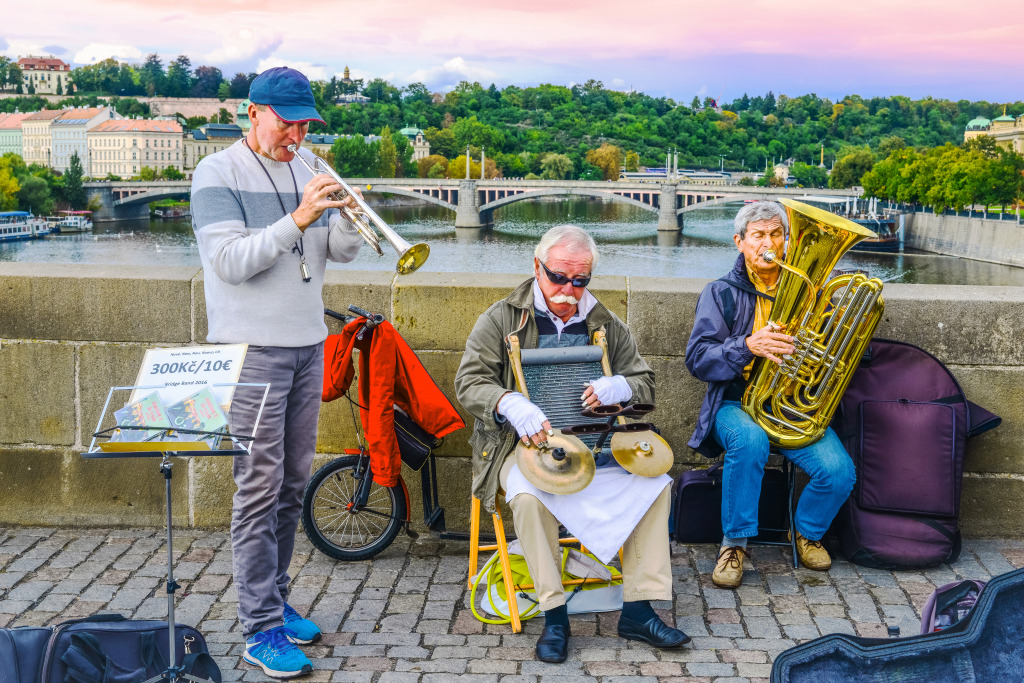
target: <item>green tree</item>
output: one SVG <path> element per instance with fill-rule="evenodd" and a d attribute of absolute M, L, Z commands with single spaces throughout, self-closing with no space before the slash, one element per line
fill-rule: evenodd
<path fill-rule="evenodd" d="M 546 179 L 561 180 L 566 178 L 573 170 L 573 164 L 567 155 L 559 154 L 550 154 L 544 158 L 542 165 L 542 171 L 541 178 Z"/>
<path fill-rule="evenodd" d="M 363 136 L 358 135 L 336 140 L 331 149 L 334 159 L 335 170 L 343 177 L 350 178 L 371 177 L 375 175 L 378 163 L 377 159 L 379 147 L 379 142 L 367 143 Z"/>
<path fill-rule="evenodd" d="M 807 164 L 800 162 L 795 162 L 790 169 L 790 173 L 796 178 L 798 183 L 801 187 L 814 188 L 825 187 L 828 183 L 828 175 L 825 169 L 818 166 Z"/>
<path fill-rule="evenodd" d="M 626 153 L 624 165 L 627 172 L 637 172 L 639 168 L 639 164 L 640 160 L 639 155 L 637 152 L 631 150 Z"/>
<path fill-rule="evenodd" d="M 377 173 L 378 177 L 385 178 L 394 178 L 397 165 L 397 150 L 389 127 L 385 126 L 381 131 L 380 135 L 381 139 L 379 144 Z"/>
<path fill-rule="evenodd" d="M 452 178 L 461 179 L 466 177 L 466 155 L 455 156 L 449 163 L 447 171 L 447 177 Z M 469 168 L 470 178 L 480 178 L 480 165 L 478 160 L 471 158 Z"/>
<path fill-rule="evenodd" d="M 185 179 L 184 174 L 175 167 L 171 166 L 166 166 L 161 172 L 161 178 L 168 180 L 181 180 Z"/>
<path fill-rule="evenodd" d="M 234 75 L 229 85 L 230 95 L 231 98 L 247 98 L 251 82 L 256 77 L 254 73 L 247 74 L 239 72 Z"/>
<path fill-rule="evenodd" d="M 126 118 L 132 118 L 138 116 L 145 118 L 149 118 L 151 114 L 150 104 L 138 101 L 135 97 L 110 97 L 110 104 L 120 115 Z"/>
<path fill-rule="evenodd" d="M 477 116 L 471 116 L 467 118 L 459 119 L 449 130 L 454 137 L 457 149 L 463 149 L 467 146 L 478 148 L 484 148 L 493 152 L 501 151 L 504 145 L 505 137 L 500 131 L 493 127 L 478 121 Z"/>
<path fill-rule="evenodd" d="M 142 166 L 139 171 L 137 178 L 142 181 L 154 181 L 158 176 L 156 169 L 148 166 Z"/>
<path fill-rule="evenodd" d="M 427 173 L 426 177 L 436 179 L 440 179 L 445 177 L 447 172 L 447 164 L 438 163 L 433 164 Z"/>
<path fill-rule="evenodd" d="M 829 178 L 829 188 L 849 188 L 860 184 L 862 176 L 870 170 L 874 164 L 874 156 L 868 148 L 863 147 L 850 150 L 835 163 Z"/>
<path fill-rule="evenodd" d="M 217 123 L 224 124 L 229 124 L 233 122 L 234 118 L 232 114 L 228 110 L 224 108 L 220 108 L 217 118 Z"/>
<path fill-rule="evenodd" d="M 222 81 L 218 87 L 217 94 L 218 99 L 222 102 L 229 98 L 231 93 L 231 89 L 230 84 L 226 81 Z"/>
<path fill-rule="evenodd" d="M 158 54 L 154 53 L 150 53 L 146 57 L 144 62 L 139 72 L 140 82 L 146 94 L 151 97 L 157 95 L 164 95 L 166 91 L 166 75 L 163 68 L 162 62 Z"/>
<path fill-rule="evenodd" d="M 87 200 L 83 184 L 83 169 L 77 151 L 71 154 L 68 168 L 63 177 L 63 198 L 70 205 L 72 209 L 81 209 L 85 207 Z"/>
<path fill-rule="evenodd" d="M 200 66 L 195 69 L 191 82 L 192 84 L 190 91 L 192 97 L 199 98 L 213 98 L 218 96 L 220 86 L 224 81 L 222 73 L 219 68 L 208 66 Z"/>
<path fill-rule="evenodd" d="M 187 97 L 192 87 L 192 79 L 191 60 L 185 55 L 180 55 L 168 66 L 166 80 L 167 84 L 165 94 L 170 97 Z"/>
<path fill-rule="evenodd" d="M 897 136 L 888 136 L 881 139 L 878 145 L 878 154 L 883 159 L 889 156 L 894 152 L 906 148 L 906 143 L 903 137 Z"/>
<path fill-rule="evenodd" d="M 450 158 L 454 157 L 462 151 L 456 141 L 453 131 L 449 128 L 440 129 L 435 127 L 429 127 L 424 132 L 424 136 L 430 145 L 431 152 Z"/>
<path fill-rule="evenodd" d="M 63 95 L 63 91 L 62 80 L 60 75 L 57 76 L 56 95 Z"/>
<path fill-rule="evenodd" d="M 0 211 L 10 211 L 15 209 L 18 205 L 18 194 L 21 189 L 21 185 L 10 168 L 0 165 Z"/>
<path fill-rule="evenodd" d="M 698 96 L 696 94 L 690 104 L 690 110 L 697 111 L 701 109 L 701 102 Z"/>
<path fill-rule="evenodd" d="M 45 179 L 35 175 L 30 175 L 21 182 L 21 188 L 18 193 L 18 206 L 19 210 L 33 211 L 37 214 L 45 215 L 54 212 L 55 204 L 50 187 Z"/>
<path fill-rule="evenodd" d="M 396 166 L 395 177 L 416 177 L 417 173 L 417 167 L 412 161 L 413 153 L 413 149 L 408 138 L 400 132 L 395 132 L 390 135 L 395 148 Z"/>

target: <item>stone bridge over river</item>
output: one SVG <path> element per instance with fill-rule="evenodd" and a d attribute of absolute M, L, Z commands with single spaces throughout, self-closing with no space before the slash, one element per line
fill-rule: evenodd
<path fill-rule="evenodd" d="M 492 224 L 494 210 L 516 202 L 552 196 L 594 197 L 632 205 L 658 215 L 658 231 L 677 231 L 682 227 L 684 214 L 695 209 L 728 202 L 787 196 L 797 198 L 808 196 L 804 189 L 673 183 L 658 184 L 632 181 L 508 180 L 503 179 L 477 180 L 379 179 L 353 178 L 346 181 L 361 188 L 368 194 L 385 193 L 413 198 L 445 207 L 455 212 L 455 228 L 479 228 Z M 147 214 L 149 202 L 172 197 L 188 197 L 191 181 L 164 181 L 142 182 L 86 182 L 88 195 L 99 197 L 103 208 L 95 214 L 98 220 L 113 220 L 142 217 Z M 828 195 L 857 197 L 859 193 L 853 190 L 829 190 Z"/>

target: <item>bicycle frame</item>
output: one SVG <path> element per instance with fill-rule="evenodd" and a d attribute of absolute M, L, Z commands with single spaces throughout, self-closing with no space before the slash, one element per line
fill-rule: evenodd
<path fill-rule="evenodd" d="M 432 449 L 420 470 L 422 502 L 425 526 L 444 540 L 469 540 L 470 536 L 467 532 L 448 532 L 446 526 L 444 509 L 439 503 L 436 459 Z M 360 449 L 345 449 L 346 455 L 357 455 L 359 459 L 354 475 L 360 482 L 353 499 L 350 503 L 356 511 L 363 511 L 369 497 L 372 481 L 368 445 L 364 445 L 362 434 L 362 425 L 353 407 L 354 402 L 349 399 L 354 428 Z M 359 340 L 367 333 L 372 334 L 374 328 L 385 320 L 383 315 L 370 313 L 351 304 L 347 309 L 360 317 L 366 318 L 366 322 L 357 334 Z M 409 490 L 404 478 L 399 475 L 399 481 L 406 503 L 406 532 L 411 535 L 415 535 L 411 528 L 411 504 Z M 339 313 L 325 308 L 325 315 L 346 323 L 352 322 L 356 317 Z"/>

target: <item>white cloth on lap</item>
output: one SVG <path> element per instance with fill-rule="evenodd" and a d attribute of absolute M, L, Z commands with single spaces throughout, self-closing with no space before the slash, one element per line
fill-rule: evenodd
<path fill-rule="evenodd" d="M 667 474 L 656 477 L 641 477 L 616 466 L 597 469 L 593 480 L 588 487 L 574 494 L 562 495 L 543 492 L 528 481 L 517 466 L 513 465 L 509 472 L 506 489 L 506 502 L 523 493 L 537 497 L 559 522 L 589 550 L 603 562 L 608 563 L 617 553 L 647 511 L 672 479 Z"/>

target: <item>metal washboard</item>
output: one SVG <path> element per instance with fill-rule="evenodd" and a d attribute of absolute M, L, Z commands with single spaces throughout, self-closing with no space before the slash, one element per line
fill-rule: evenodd
<path fill-rule="evenodd" d="M 521 350 L 521 364 L 529 400 L 538 406 L 548 418 L 553 428 L 557 429 L 580 424 L 607 424 L 607 418 L 586 418 L 581 415 L 581 396 L 587 382 L 603 376 L 602 362 L 603 350 L 599 345 L 557 348 L 527 349 Z M 591 434 L 579 437 L 589 448 L 593 449 L 600 434 Z"/>

